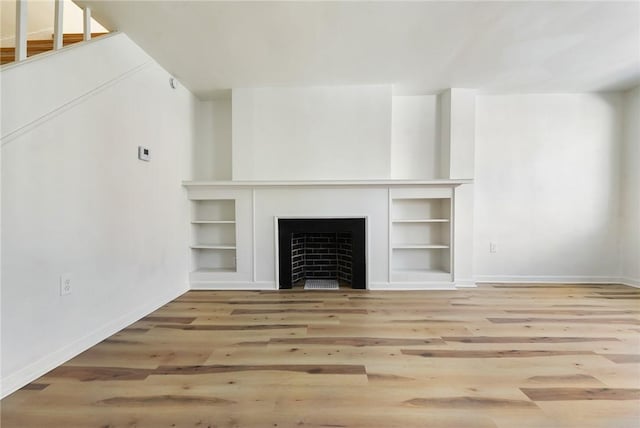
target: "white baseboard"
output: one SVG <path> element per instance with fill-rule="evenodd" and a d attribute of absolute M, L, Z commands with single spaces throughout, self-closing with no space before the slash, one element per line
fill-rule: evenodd
<path fill-rule="evenodd" d="M 462 280 L 464 281 L 448 282 L 399 282 L 395 283 L 383 282 L 374 282 L 368 284 L 368 290 L 404 291 L 417 290 L 454 290 L 458 287 L 475 287 L 475 282 L 472 280 Z M 199 281 L 195 282 L 191 281 L 191 290 L 277 290 L 275 282 L 271 281 L 247 282 L 216 281 Z"/>
<path fill-rule="evenodd" d="M 59 349 L 15 372 L 3 377 L 0 383 L 0 399 L 12 393 L 93 346 L 178 297 L 189 289 L 185 288 L 178 291 L 173 291 L 162 296 L 149 296 L 154 297 L 152 302 L 146 302 L 135 310 L 114 320 L 83 337 Z"/>
<path fill-rule="evenodd" d="M 458 279 L 454 281 L 455 283 L 456 288 L 475 288 L 477 287 L 475 279 Z"/>
<path fill-rule="evenodd" d="M 627 277 L 621 277 L 619 282 L 624 285 L 631 286 L 631 287 L 640 288 L 640 279 L 636 279 Z"/>
<path fill-rule="evenodd" d="M 452 282 L 399 282 L 395 283 L 383 282 L 371 282 L 368 287 L 369 290 L 392 291 L 430 290 L 455 290 L 457 286 Z"/>
<path fill-rule="evenodd" d="M 278 290 L 274 281 L 260 281 L 254 282 L 248 281 L 244 282 L 228 281 L 191 281 L 191 290 L 225 290 L 229 291 L 238 290 Z"/>
<path fill-rule="evenodd" d="M 620 283 L 620 277 L 600 276 L 546 276 L 506 275 L 476 275 L 475 278 L 476 282 L 481 283 L 485 282 L 506 283 L 549 283 L 572 284 L 613 284 Z"/>

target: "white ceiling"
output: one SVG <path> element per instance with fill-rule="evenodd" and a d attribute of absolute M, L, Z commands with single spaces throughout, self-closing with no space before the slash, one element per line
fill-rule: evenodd
<path fill-rule="evenodd" d="M 377 84 L 392 83 L 396 94 L 434 93 L 449 87 L 477 88 L 487 92 L 570 92 L 625 89 L 640 83 L 640 2 L 327 2 L 224 2 L 202 1 L 77 1 L 90 5 L 97 20 L 107 27 L 125 32 L 185 85 L 201 98 L 209 98 L 235 87 Z"/>

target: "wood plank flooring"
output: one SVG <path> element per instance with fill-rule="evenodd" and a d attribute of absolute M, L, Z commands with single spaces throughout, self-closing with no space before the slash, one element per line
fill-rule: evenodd
<path fill-rule="evenodd" d="M 190 291 L 1 401 L 1 427 L 356 427 L 539 428 L 640 427 L 640 290 L 617 285 L 486 285 L 474 289 L 420 292 L 378 292 L 353 290 L 252 292 Z"/>

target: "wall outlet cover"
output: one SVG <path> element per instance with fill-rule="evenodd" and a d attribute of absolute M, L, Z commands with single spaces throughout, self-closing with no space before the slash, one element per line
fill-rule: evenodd
<path fill-rule="evenodd" d="M 138 158 L 141 160 L 146 161 L 150 161 L 151 157 L 149 148 L 141 146 L 138 146 Z"/>
<path fill-rule="evenodd" d="M 62 274 L 60 277 L 60 295 L 63 296 L 71 294 L 72 290 L 72 278 L 71 274 L 67 273 L 66 274 Z"/>

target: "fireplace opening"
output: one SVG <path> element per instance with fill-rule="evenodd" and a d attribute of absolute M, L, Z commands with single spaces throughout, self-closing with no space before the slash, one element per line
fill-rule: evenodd
<path fill-rule="evenodd" d="M 279 263 L 279 288 L 283 289 L 301 285 L 311 280 L 332 281 L 346 287 L 366 289 L 365 245 L 365 218 L 331 219 L 282 219 L 278 219 Z"/>
<path fill-rule="evenodd" d="M 352 278 L 351 270 L 352 266 L 352 238 L 351 233 L 343 232 L 339 233 L 291 233 L 292 284 L 297 285 L 308 279 L 315 279 L 334 280 L 341 284 L 351 286 Z"/>

